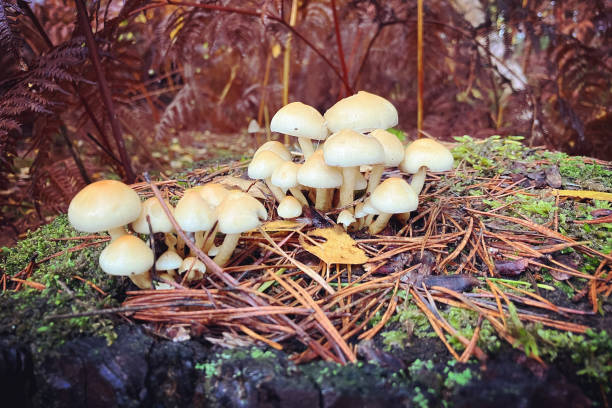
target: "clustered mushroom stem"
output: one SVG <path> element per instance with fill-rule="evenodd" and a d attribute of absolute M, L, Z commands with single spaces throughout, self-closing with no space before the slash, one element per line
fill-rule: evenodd
<path fill-rule="evenodd" d="M 308 202 L 306 198 L 302 192 L 298 187 L 291 187 L 293 188 L 289 188 L 289 190 L 293 196 L 294 197 L 299 201 L 302 206 L 308 206 Z"/>
<path fill-rule="evenodd" d="M 321 211 L 325 211 L 329 209 L 331 200 L 329 199 L 331 195 L 330 192 L 331 189 L 325 188 L 316 188 L 315 208 Z"/>
<path fill-rule="evenodd" d="M 204 244 L 204 231 L 198 231 L 196 232 L 195 233 L 195 244 L 198 248 L 202 248 Z"/>
<path fill-rule="evenodd" d="M 206 254 L 214 244 L 214 240 L 218 231 L 219 227 L 218 223 L 217 223 L 212 231 L 210 231 L 204 243 L 203 250 Z"/>
<path fill-rule="evenodd" d="M 272 193 L 277 201 L 280 203 L 285 197 L 285 195 L 282 190 L 278 187 L 272 184 L 271 179 L 271 177 L 269 177 L 265 179 L 265 183 Z"/>
<path fill-rule="evenodd" d="M 224 266 L 229 260 L 233 252 L 237 245 L 239 240 L 240 234 L 227 234 L 226 235 L 222 244 L 219 249 L 217 256 L 212 260 L 220 266 Z"/>
<path fill-rule="evenodd" d="M 152 283 L 151 274 L 150 270 L 141 274 L 129 275 L 130 280 L 137 286 L 142 289 L 151 289 L 152 287 Z"/>
<path fill-rule="evenodd" d="M 299 144 L 305 159 L 308 159 L 314 152 L 314 148 L 311 139 L 307 138 L 300 137 L 299 136 L 298 141 Z"/>
<path fill-rule="evenodd" d="M 413 176 L 411 182 L 411 186 L 417 196 L 422 191 L 425 180 L 426 172 L 426 166 L 421 166 L 418 170 Z"/>
<path fill-rule="evenodd" d="M 108 234 L 109 234 L 111 238 L 111 242 L 120 237 L 127 234 L 127 232 L 124 225 L 119 227 L 116 227 L 108 230 Z"/>
<path fill-rule="evenodd" d="M 371 225 L 370 223 L 369 230 L 370 234 L 376 234 L 383 230 L 388 223 L 390 219 L 392 214 L 388 213 L 381 213 Z"/>
<path fill-rule="evenodd" d="M 342 170 L 343 178 L 343 182 L 340 188 L 340 192 L 339 207 L 344 207 L 349 205 L 353 202 L 354 196 L 354 190 L 358 168 L 359 167 L 354 166 L 352 167 L 343 167 Z"/>
<path fill-rule="evenodd" d="M 380 182 L 381 177 L 384 170 L 384 165 L 374 165 L 371 172 L 370 173 L 366 194 L 371 194 L 378 185 Z"/>

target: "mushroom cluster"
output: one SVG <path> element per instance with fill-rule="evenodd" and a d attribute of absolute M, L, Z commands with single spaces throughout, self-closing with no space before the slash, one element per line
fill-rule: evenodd
<path fill-rule="evenodd" d="M 340 100 L 322 115 L 313 107 L 300 102 L 293 102 L 279 109 L 270 122 L 271 131 L 297 137 L 304 158 L 303 162 L 293 160 L 287 148 L 278 142 L 267 142 L 258 149 L 247 171 L 251 178 L 264 180 L 278 204 L 278 215 L 282 218 L 292 218 L 301 215 L 301 206 L 309 205 L 308 196 L 316 209 L 326 211 L 335 208 L 339 214 L 336 222 L 348 228 L 358 229 L 367 227 L 373 235 L 384 229 L 392 214 L 402 214 L 404 220 L 418 207 L 418 196 L 423 187 L 427 169 L 438 172 L 450 170 L 454 161 L 449 150 L 441 144 L 431 139 L 420 139 L 405 147 L 395 135 L 386 130 L 398 125 L 398 111 L 387 99 L 361 90 L 356 94 Z M 406 173 L 413 174 L 411 184 L 396 176 L 380 183 L 385 168 L 398 167 Z M 320 145 L 315 148 L 312 141 L 318 141 Z"/>
<path fill-rule="evenodd" d="M 398 113 L 394 106 L 384 98 L 362 91 L 339 101 L 322 115 L 313 107 L 297 102 L 286 105 L 274 114 L 270 130 L 297 137 L 305 161 L 294 159 L 287 147 L 277 141 L 269 141 L 259 147 L 248 167 L 248 177 L 265 182 L 275 202 L 278 215 L 283 218 L 300 217 L 304 206 L 313 205 L 318 210 L 338 213 L 337 222 L 347 229 L 367 228 L 372 235 L 383 231 L 393 214 L 401 214 L 404 220 L 418 207 L 418 196 L 423 187 L 427 169 L 437 172 L 451 170 L 453 162 L 452 155 L 442 144 L 430 139 L 420 139 L 405 147 L 397 137 L 387 131 L 398 123 Z M 158 278 L 166 281 L 164 287 L 174 287 L 177 281 L 186 282 L 203 279 L 207 267 L 190 252 L 181 236 L 191 240 L 196 247 L 209 254 L 218 265 L 223 266 L 229 262 L 242 234 L 257 228 L 268 216 L 267 210 L 258 199 L 243 191 L 231 190 L 215 182 L 186 189 L 174 208 L 169 201 L 162 202 L 154 197 L 141 202 L 138 193 L 119 181 L 105 180 L 89 184 L 73 198 L 68 211 L 69 220 L 76 230 L 90 233 L 108 231 L 112 241 L 100 254 L 100 266 L 108 274 L 128 276 L 139 288 L 152 288 L 151 268 L 155 265 Z M 150 236 L 148 245 L 138 235 L 156 234 L 163 234 L 167 250 L 155 260 Z M 396 166 L 412 177 L 411 183 L 397 176 L 382 180 L 385 168 Z M 214 246 L 218 233 L 224 236 L 219 246 Z M 178 234 L 173 225 L 178 225 L 185 234 Z M 176 220 L 175 224 L 168 218 L 166 210 Z M 127 231 L 131 223 L 133 234 Z M 313 141 L 321 144 L 315 148 Z"/>
<path fill-rule="evenodd" d="M 188 251 L 158 199 L 153 197 L 142 202 L 136 192 L 122 182 L 111 180 L 103 180 L 88 185 L 73 198 L 68 209 L 68 217 L 71 224 L 76 230 L 91 233 L 108 231 L 112 242 L 100 253 L 99 264 L 102 270 L 111 275 L 127 276 L 141 289 L 151 289 L 153 282 L 150 269 L 155 265 L 158 279 L 166 281 L 157 287 L 172 288 L 179 278 L 178 273 L 183 275 L 180 281 L 189 282 L 202 279 L 206 270 L 206 266 Z M 174 208 L 167 199 L 164 204 L 186 235 L 197 247 L 215 257 L 214 261 L 222 266 L 228 263 L 242 233 L 256 228 L 268 217 L 265 208 L 257 199 L 246 193 L 230 190 L 218 183 L 210 183 L 185 190 Z M 148 244 L 137 235 L 148 235 L 163 232 L 166 249 L 155 262 L 151 236 Z M 218 233 L 226 234 L 220 247 L 213 246 Z M 134 233 L 128 233 L 129 223 Z M 297 204 L 301 213 L 301 204 Z"/>

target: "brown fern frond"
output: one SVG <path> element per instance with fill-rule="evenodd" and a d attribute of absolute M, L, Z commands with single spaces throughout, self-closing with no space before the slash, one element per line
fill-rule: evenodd
<path fill-rule="evenodd" d="M 16 20 L 18 16 L 23 14 L 23 12 L 16 1 L 0 0 L 0 49 L 6 54 L 12 56 L 13 60 L 18 63 L 21 70 L 27 69 L 27 65 L 22 57 L 22 52 L 24 45 L 23 37 L 21 37 L 19 28 Z"/>

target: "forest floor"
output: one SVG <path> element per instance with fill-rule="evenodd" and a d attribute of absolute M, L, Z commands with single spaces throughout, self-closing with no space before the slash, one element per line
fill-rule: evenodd
<path fill-rule="evenodd" d="M 418 209 L 406 225 L 394 220 L 380 235 L 370 236 L 362 231 L 345 234 L 334 228 L 335 211 L 325 215 L 310 209 L 297 221 L 272 220 L 243 239 L 225 273 L 240 284 L 210 273 L 203 281 L 166 290 L 139 291 L 127 280 L 112 278 L 100 271 L 96 261 L 107 240 L 106 236 L 78 234 L 62 215 L 0 253 L 0 392 L 11 406 L 405 406 L 609 406 L 612 395 L 612 298 L 612 163 L 524 146 L 518 138 L 490 138 L 481 142 L 463 136 L 452 149 L 458 166 L 451 172 L 429 175 Z M 154 183 L 173 203 L 185 188 L 212 180 L 265 193 L 266 188 L 245 179 L 246 159 L 198 166 Z M 142 196 L 152 196 L 151 186 L 144 182 L 134 186 Z M 274 308 L 275 317 L 260 317 L 256 312 L 263 307 Z M 327 278 L 324 286 L 307 276 L 313 272 Z M 275 215 L 273 201 L 266 200 L 269 213 Z M 164 250 L 160 239 L 156 239 L 156 252 Z"/>

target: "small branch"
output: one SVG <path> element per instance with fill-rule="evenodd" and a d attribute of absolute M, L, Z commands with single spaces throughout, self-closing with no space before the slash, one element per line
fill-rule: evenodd
<path fill-rule="evenodd" d="M 84 165 L 74 148 L 72 143 L 68 136 L 66 127 L 62 124 L 60 127 L 60 133 L 63 138 L 74 161 L 80 173 L 83 180 L 86 184 L 90 184 L 91 180 L 87 173 Z"/>
<path fill-rule="evenodd" d="M 180 301 L 176 302 L 159 304 L 123 307 L 112 308 L 87 311 L 86 312 L 62 314 L 47 316 L 44 320 L 56 320 L 76 317 L 93 316 L 99 315 L 132 312 L 150 309 L 173 307 L 179 307 L 183 306 L 187 307 L 191 306 L 212 307 L 212 304 L 192 301 Z"/>
<path fill-rule="evenodd" d="M 339 59 L 341 64 L 342 72 L 342 77 L 345 88 L 347 95 L 351 95 L 353 93 L 350 87 L 348 77 L 348 72 L 345 59 L 343 50 L 341 37 L 339 23 L 337 14 L 335 0 L 331 0 L 331 5 L 334 23 L 335 32 L 338 50 Z"/>
<path fill-rule="evenodd" d="M 102 98 L 104 104 L 108 114 L 114 139 L 117 146 L 128 183 L 132 183 L 135 179 L 135 175 L 132 169 L 127 153 L 119 124 L 112 100 L 112 96 L 104 74 L 96 43 L 89 21 L 85 5 L 82 0 L 75 0 L 79 24 L 82 28 L 86 43 L 89 50 L 89 54 L 97 77 L 98 85 Z"/>

